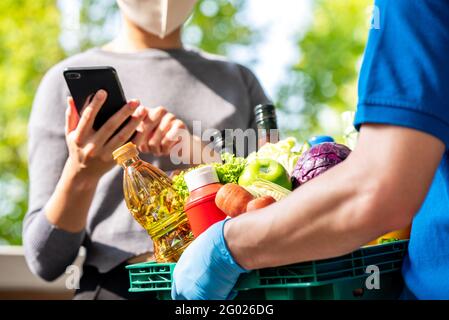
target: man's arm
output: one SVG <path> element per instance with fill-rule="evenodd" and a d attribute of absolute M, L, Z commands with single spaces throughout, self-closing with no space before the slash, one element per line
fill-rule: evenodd
<path fill-rule="evenodd" d="M 184 252 L 174 269 L 172 299 L 231 299 L 235 294 L 232 290 L 240 275 L 247 270 L 284 265 L 303 261 L 327 258 L 349 253 L 386 232 L 408 226 L 424 200 L 444 151 L 444 144 L 432 135 L 397 126 L 377 125 L 368 124 L 362 127 L 357 147 L 345 161 L 297 189 L 287 198 L 268 207 L 216 223 L 194 241 Z"/>
<path fill-rule="evenodd" d="M 342 163 L 301 187 L 286 199 L 267 208 L 213 225 L 187 248 L 176 265 L 172 293 L 174 299 L 196 299 L 227 298 L 243 270 L 239 265 L 249 269 L 285 264 L 340 255 L 349 252 L 388 231 L 408 225 L 423 203 L 445 148 L 449 143 L 449 114 L 445 103 L 449 89 L 449 74 L 447 30 L 449 6 L 446 1 L 375 0 L 375 4 L 380 13 L 380 28 L 371 29 L 360 74 L 357 111 L 354 123 L 357 128 L 363 125 L 356 150 Z M 428 25 L 433 25 L 430 33 Z"/>
<path fill-rule="evenodd" d="M 327 172 L 297 189 L 287 198 L 269 207 L 230 220 L 224 227 L 225 239 L 234 258 L 245 269 L 254 269 L 338 256 L 352 251 L 384 233 L 408 226 L 425 198 L 445 148 L 440 140 L 426 133 L 402 127 L 370 124 L 362 127 L 357 147 L 345 161 Z"/>

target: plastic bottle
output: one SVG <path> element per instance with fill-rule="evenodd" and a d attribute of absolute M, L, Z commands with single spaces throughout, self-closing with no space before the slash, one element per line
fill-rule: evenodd
<path fill-rule="evenodd" d="M 215 223 L 224 219 L 227 217 L 215 204 L 215 197 L 222 184 L 220 184 L 216 171 L 212 166 L 205 166 L 193 170 L 185 174 L 185 180 L 190 193 L 190 194 L 185 205 L 185 211 L 189 220 L 194 236 L 197 237 L 208 228 Z"/>
<path fill-rule="evenodd" d="M 124 196 L 127 207 L 133 216 L 137 221 L 148 233 L 152 239 L 154 244 L 154 252 L 156 261 L 160 263 L 167 262 L 176 262 L 184 250 L 190 243 L 193 239 L 193 237 L 187 217 L 183 209 L 184 204 L 182 199 L 172 187 L 171 180 L 162 170 L 140 159 L 136 147 L 133 143 L 129 142 L 113 152 L 113 159 L 124 168 L 123 184 Z"/>
<path fill-rule="evenodd" d="M 311 147 L 318 144 L 326 142 L 335 142 L 333 138 L 331 136 L 327 136 L 324 135 L 320 136 L 315 136 L 309 139 L 308 142 L 309 146 Z"/>

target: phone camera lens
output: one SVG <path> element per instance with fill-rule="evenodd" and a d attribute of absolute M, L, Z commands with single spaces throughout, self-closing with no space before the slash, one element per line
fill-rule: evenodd
<path fill-rule="evenodd" d="M 81 74 L 80 73 L 70 72 L 72 73 L 68 73 L 67 76 L 70 79 L 79 79 L 81 78 Z"/>

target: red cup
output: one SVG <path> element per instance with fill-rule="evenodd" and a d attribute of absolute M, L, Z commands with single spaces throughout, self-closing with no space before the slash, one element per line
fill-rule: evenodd
<path fill-rule="evenodd" d="M 217 192 L 210 193 L 205 196 L 194 199 L 194 194 L 195 190 L 191 195 L 192 200 L 187 202 L 185 206 L 185 211 L 190 223 L 192 231 L 195 237 L 197 237 L 206 230 L 212 225 L 219 221 L 224 220 L 227 216 L 216 206 L 215 201 L 215 197 Z M 205 187 L 213 188 L 218 190 L 220 186 L 219 184 L 213 184 Z"/>

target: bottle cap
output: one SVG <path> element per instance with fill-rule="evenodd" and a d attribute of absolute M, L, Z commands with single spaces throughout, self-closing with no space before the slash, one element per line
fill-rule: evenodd
<path fill-rule="evenodd" d="M 118 162 L 119 163 L 123 161 L 125 159 L 133 157 L 138 156 L 138 151 L 136 147 L 136 145 L 131 142 L 129 142 L 124 145 L 120 147 L 113 151 L 112 155 L 114 160 Z"/>
<path fill-rule="evenodd" d="M 312 146 L 322 143 L 327 142 L 334 142 L 334 139 L 330 136 L 326 136 L 322 135 L 324 136 L 315 136 L 309 139 L 308 142 L 309 145 Z"/>
<path fill-rule="evenodd" d="M 203 186 L 214 183 L 220 183 L 219 179 L 215 169 L 211 166 L 205 166 L 192 170 L 185 174 L 185 179 L 188 189 L 190 192 Z"/>
<path fill-rule="evenodd" d="M 226 153 L 235 154 L 234 149 L 234 142 L 233 144 L 234 137 L 232 136 L 226 138 L 226 130 L 216 130 L 211 133 L 210 141 L 214 150 L 219 153 Z"/>
<path fill-rule="evenodd" d="M 219 131 L 220 130 L 216 130 L 211 134 L 210 141 L 213 145 L 213 149 L 218 152 L 221 152 L 224 147 L 224 145 L 223 132 Z"/>
<path fill-rule="evenodd" d="M 255 107 L 254 110 L 255 119 L 256 123 L 259 123 L 263 121 L 268 120 L 276 119 L 276 117 L 275 106 L 271 104 L 260 104 Z"/>

